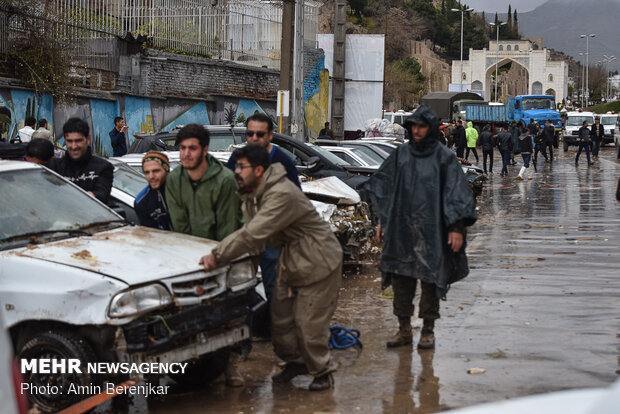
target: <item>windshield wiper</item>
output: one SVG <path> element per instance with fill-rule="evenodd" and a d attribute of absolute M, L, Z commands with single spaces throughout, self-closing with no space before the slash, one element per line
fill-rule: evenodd
<path fill-rule="evenodd" d="M 102 226 L 110 224 L 124 224 L 124 225 L 128 224 L 126 220 L 116 219 L 114 220 L 110 220 L 91 223 L 84 225 L 79 228 L 83 230 L 88 229 L 95 227 Z"/>
<path fill-rule="evenodd" d="M 12 241 L 24 239 L 28 239 L 32 243 L 38 243 L 37 236 L 41 236 L 49 234 L 62 233 L 66 233 L 70 235 L 79 235 L 92 236 L 92 233 L 82 229 L 58 229 L 54 230 L 47 230 L 32 232 L 11 236 L 0 240 L 0 243 L 4 243 Z"/>

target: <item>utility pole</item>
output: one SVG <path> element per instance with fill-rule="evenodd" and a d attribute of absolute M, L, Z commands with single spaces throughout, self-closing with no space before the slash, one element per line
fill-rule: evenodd
<path fill-rule="evenodd" d="M 453 12 L 461 12 L 461 27 L 460 50 L 460 63 L 459 84 L 459 88 L 460 92 L 463 92 L 463 64 L 464 30 L 463 32 L 464 24 L 464 13 L 473 11 L 475 9 L 471 8 L 465 9 L 461 9 L 460 2 L 459 3 L 459 9 L 454 8 L 450 10 Z M 386 38 L 387 40 L 387 35 Z"/>
<path fill-rule="evenodd" d="M 345 77 L 346 47 L 346 0 L 335 0 L 334 33 L 333 60 L 332 90 L 331 113 L 331 125 L 335 140 L 340 140 L 344 139 L 344 122 L 345 100 Z"/>
<path fill-rule="evenodd" d="M 586 106 L 589 105 L 589 50 L 589 39 L 590 37 L 594 38 L 597 34 L 584 34 L 579 36 L 586 39 L 586 63 L 585 86 L 585 90 Z"/>
<path fill-rule="evenodd" d="M 293 54 L 294 24 L 295 4 L 295 0 L 283 0 L 283 7 L 282 28 L 281 41 L 281 60 L 280 81 L 279 90 L 291 91 L 292 87 L 292 80 Z M 279 129 L 285 134 L 290 134 L 290 113 L 288 117 L 283 118 Z"/>
<path fill-rule="evenodd" d="M 293 89 L 291 94 L 293 103 L 292 108 L 293 115 L 291 129 L 291 135 L 301 141 L 305 141 L 304 99 L 304 64 L 303 60 L 304 38 L 304 0 L 296 0 L 295 9 L 294 47 L 293 64 Z"/>

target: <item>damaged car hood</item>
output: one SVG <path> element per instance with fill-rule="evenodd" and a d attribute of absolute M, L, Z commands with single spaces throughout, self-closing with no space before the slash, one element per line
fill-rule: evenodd
<path fill-rule="evenodd" d="M 134 285 L 178 275 L 198 271 L 203 268 L 198 263 L 202 256 L 208 254 L 216 246 L 216 242 L 179 233 L 168 232 L 137 226 L 126 226 L 116 229 L 96 233 L 91 236 L 85 236 L 12 250 L 8 254 L 37 259 L 94 272 L 114 278 L 130 285 Z"/>

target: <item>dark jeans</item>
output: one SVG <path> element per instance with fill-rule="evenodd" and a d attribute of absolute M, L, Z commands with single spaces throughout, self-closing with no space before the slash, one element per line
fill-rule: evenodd
<path fill-rule="evenodd" d="M 413 300 L 415 296 L 417 279 L 411 277 L 392 274 L 391 277 L 394 295 L 393 304 L 393 311 L 394 315 L 400 318 L 405 317 L 411 317 L 414 312 Z M 421 282 L 422 289 L 420 303 L 419 318 L 426 320 L 434 320 L 440 318 L 439 309 L 439 298 L 435 295 L 436 288 L 434 284 Z"/>
<path fill-rule="evenodd" d="M 531 159 L 531 154 L 529 153 L 521 153 L 524 164 L 524 167 L 527 168 L 529 168 L 529 166 Z"/>
<path fill-rule="evenodd" d="M 547 156 L 545 150 L 544 144 L 542 143 L 538 144 L 537 143 L 535 147 L 534 158 L 534 162 L 536 163 L 538 159 L 538 154 L 541 153 L 542 153 L 545 159 L 546 160 L 547 160 Z"/>
<path fill-rule="evenodd" d="M 578 151 L 576 156 L 575 163 L 577 163 L 579 159 L 579 157 L 582 151 L 585 150 L 587 156 L 587 160 L 589 164 L 591 162 L 590 155 L 590 150 L 589 143 L 587 142 L 579 142 L 579 144 Z"/>
<path fill-rule="evenodd" d="M 544 145 L 543 152 L 544 157 L 545 155 L 545 159 L 550 159 L 548 160 L 553 161 L 553 142 L 546 142 L 542 145 Z M 547 157 L 547 150 L 549 151 L 548 158 Z"/>
<path fill-rule="evenodd" d="M 271 301 L 275 286 L 276 278 L 276 268 L 280 252 L 279 249 L 266 245 L 265 250 L 261 258 L 260 265 L 265 293 L 268 301 Z"/>
<path fill-rule="evenodd" d="M 508 149 L 509 150 L 500 150 L 502 157 L 503 164 L 502 167 L 501 173 L 504 174 L 508 174 L 508 171 L 507 166 L 509 165 L 512 152 Z"/>
<path fill-rule="evenodd" d="M 485 174 L 487 171 L 487 158 L 489 158 L 489 172 L 492 172 L 493 168 L 493 151 L 492 149 L 490 150 L 483 150 L 483 167 Z"/>
<path fill-rule="evenodd" d="M 597 141 L 593 140 L 592 143 L 592 155 L 596 157 L 598 157 L 601 145 L 601 141 Z"/>
<path fill-rule="evenodd" d="M 479 163 L 479 158 L 477 153 L 476 148 L 473 148 L 467 147 L 466 152 L 465 160 L 466 159 L 468 160 L 470 152 L 471 151 L 474 155 L 477 163 L 478 161 Z"/>

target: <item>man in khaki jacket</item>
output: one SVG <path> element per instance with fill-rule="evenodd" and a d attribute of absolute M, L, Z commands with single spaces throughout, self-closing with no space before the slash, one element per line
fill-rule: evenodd
<path fill-rule="evenodd" d="M 281 249 L 277 280 L 271 306 L 272 332 L 275 353 L 286 362 L 286 367 L 272 378 L 274 382 L 283 383 L 288 382 L 298 375 L 311 374 L 314 378 L 309 390 L 322 390 L 330 388 L 334 382 L 331 373 L 336 370 L 328 346 L 330 333 L 329 324 L 336 307 L 342 272 L 342 251 L 339 243 L 326 222 L 322 220 L 309 200 L 287 177 L 284 167 L 278 163 L 271 165 L 269 154 L 262 146 L 248 145 L 235 151 L 236 160 L 235 173 L 240 195 L 243 200 L 244 226 L 228 236 L 208 255 L 199 260 L 207 271 L 228 263 L 246 252 L 255 252 L 267 244 Z"/>

